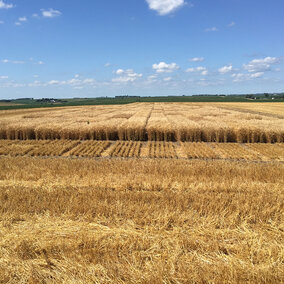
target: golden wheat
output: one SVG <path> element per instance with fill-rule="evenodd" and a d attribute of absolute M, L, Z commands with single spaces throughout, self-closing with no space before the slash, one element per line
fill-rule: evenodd
<path fill-rule="evenodd" d="M 280 163 L 258 163 L 215 161 L 156 160 L 125 160 L 53 159 L 0 157 L 0 283 L 191 283 L 283 283 L 283 209 L 284 165 Z"/>
<path fill-rule="evenodd" d="M 170 103 L 136 103 L 131 105 L 113 106 L 91 106 L 49 109 L 41 110 L 24 110 L 0 111 L 0 139 L 43 139 L 102 140 L 167 141 L 212 142 L 266 143 L 284 143 L 284 129 L 283 118 L 279 113 L 284 111 L 284 103 L 276 103 L 272 105 L 254 103 L 247 105 L 226 104 Z"/>

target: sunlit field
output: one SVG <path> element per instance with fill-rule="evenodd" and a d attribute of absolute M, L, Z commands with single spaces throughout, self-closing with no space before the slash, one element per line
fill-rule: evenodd
<path fill-rule="evenodd" d="M 284 242 L 283 234 L 284 226 L 283 214 L 284 206 L 284 143 L 283 104 L 183 103 L 137 103 L 124 106 L 100 106 L 0 111 L 0 283 L 244 283 L 279 283 L 283 282 Z"/>
<path fill-rule="evenodd" d="M 239 104 L 230 103 L 224 104 L 204 103 L 136 103 L 127 105 L 78 107 L 37 110 L 24 110 L 4 111 L 0 113 L 0 139 L 49 139 L 98 140 L 169 141 L 210 142 L 267 143 L 284 142 L 284 117 L 278 113 L 284 113 L 284 103 L 276 103 L 272 105 L 267 103 Z"/>
<path fill-rule="evenodd" d="M 62 282 L 91 283 L 180 283 L 229 282 L 280 283 L 283 278 L 283 206 L 284 168 L 282 163 L 276 162 L 257 163 L 253 162 L 168 160 L 164 159 L 131 160 L 103 159 L 98 160 L 86 159 L 61 159 L 21 157 L 1 157 L 0 162 L 0 256 L 0 282 L 27 283 L 58 283 Z"/>

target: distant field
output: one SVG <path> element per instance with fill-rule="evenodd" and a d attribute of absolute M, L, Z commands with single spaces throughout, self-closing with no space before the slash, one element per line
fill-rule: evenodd
<path fill-rule="evenodd" d="M 0 107 L 7 106 L 18 106 L 22 104 L 18 104 L 6 102 L 0 102 Z"/>
<path fill-rule="evenodd" d="M 0 111 L 0 139 L 46 139 L 101 140 L 156 141 L 174 141 L 207 142 L 272 143 L 284 141 L 284 103 L 247 104 L 239 103 L 136 103 L 125 105 L 72 107 L 41 109 Z"/>

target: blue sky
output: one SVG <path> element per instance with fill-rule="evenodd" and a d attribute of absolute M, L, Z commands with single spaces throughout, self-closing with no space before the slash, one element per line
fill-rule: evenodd
<path fill-rule="evenodd" d="M 229 93 L 284 92 L 284 0 L 194 0 L 190 1 L 178 0 L 71 0 L 67 1 L 51 0 L 0 0 L 0 98 L 40 97 L 55 97 L 59 98 L 113 96 L 122 94 L 148 96 Z"/>

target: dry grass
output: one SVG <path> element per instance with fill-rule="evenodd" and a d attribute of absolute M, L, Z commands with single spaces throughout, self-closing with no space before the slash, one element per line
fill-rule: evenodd
<path fill-rule="evenodd" d="M 242 160 L 265 161 L 284 161 L 284 144 L 251 143 L 247 144 L 229 143 L 179 142 L 151 141 L 146 142 L 134 141 L 98 141 L 60 140 L 0 140 L 0 155 L 7 156 L 40 156 L 44 157 L 49 156 L 79 157 L 94 158 L 99 157 L 148 158 L 161 158 L 206 159 L 227 159 Z"/>
<path fill-rule="evenodd" d="M 0 283 L 225 283 L 283 283 L 284 240 L 283 211 L 284 165 L 280 163 L 260 163 L 209 161 L 159 160 L 79 160 L 0 157 Z"/>
<path fill-rule="evenodd" d="M 284 141 L 284 129 L 283 118 L 278 113 L 284 113 L 284 103 L 262 104 L 246 104 L 178 103 L 134 103 L 136 104 L 113 106 L 91 106 L 49 109 L 41 110 L 17 110 L 0 112 L 0 139 L 44 139 L 101 140 L 168 141 L 213 142 L 262 143 L 280 143 Z"/>

